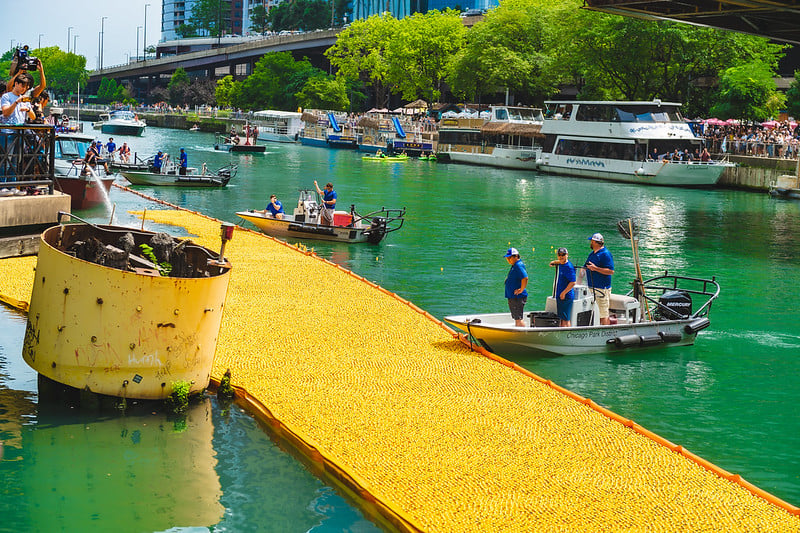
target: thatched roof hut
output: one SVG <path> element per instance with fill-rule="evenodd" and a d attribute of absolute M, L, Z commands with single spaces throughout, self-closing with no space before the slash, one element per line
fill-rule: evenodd
<path fill-rule="evenodd" d="M 484 134 L 503 134 L 530 138 L 541 137 L 541 125 L 535 124 L 518 124 L 502 122 L 486 122 L 481 128 L 481 132 Z"/>

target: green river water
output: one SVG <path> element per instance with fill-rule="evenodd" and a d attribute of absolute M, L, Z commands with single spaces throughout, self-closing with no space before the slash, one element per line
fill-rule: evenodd
<path fill-rule="evenodd" d="M 316 252 L 401 295 L 440 318 L 448 314 L 506 311 L 502 285 L 509 266 L 501 256 L 510 245 L 519 248 L 530 275 L 528 310 L 541 309 L 552 287 L 554 248 L 568 246 L 573 264 L 582 264 L 589 252 L 587 236 L 601 231 L 616 262 L 615 292 L 627 292 L 634 273 L 630 244 L 616 232 L 616 221 L 630 217 L 640 226 L 640 257 L 645 278 L 667 270 L 682 275 L 716 276 L 723 290 L 711 311 L 711 327 L 700 334 L 695 345 L 627 354 L 536 358 L 519 361 L 525 367 L 630 419 L 795 505 L 800 505 L 800 418 L 796 407 L 800 398 L 800 308 L 792 297 L 800 275 L 800 203 L 772 200 L 766 193 L 647 187 L 515 171 L 413 161 L 394 163 L 363 161 L 358 153 L 275 143 L 262 155 L 233 155 L 240 171 L 225 190 L 139 188 L 142 192 L 235 223 L 235 211 L 264 207 L 270 193 L 276 193 L 289 211 L 296 202 L 298 188 L 334 182 L 341 210 L 354 202 L 361 213 L 384 206 L 408 208 L 406 225 L 378 245 L 307 242 Z M 12 311 L 0 310 L 0 481 L 0 531 L 103 531 L 112 523 L 115 531 L 191 531 L 194 525 L 218 531 L 373 531 L 376 527 L 293 458 L 279 449 L 246 414 L 235 408 L 223 412 L 212 398 L 195 407 L 183 425 L 162 415 L 148 413 L 88 413 L 37 399 L 36 375 L 20 359 L 25 319 Z M 174 155 L 184 146 L 193 165 L 224 166 L 232 157 L 213 149 L 214 138 L 208 134 L 150 128 L 142 138 L 115 138 L 143 155 L 161 148 Z M 115 223 L 137 223 L 126 211 L 155 205 L 113 188 L 110 200 L 116 204 Z M 108 221 L 106 207 L 81 213 L 96 221 Z"/>

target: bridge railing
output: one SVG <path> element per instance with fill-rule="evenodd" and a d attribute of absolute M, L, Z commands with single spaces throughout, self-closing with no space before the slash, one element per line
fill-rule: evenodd
<path fill-rule="evenodd" d="M 4 195 L 15 189 L 20 193 L 28 191 L 32 193 L 40 187 L 47 187 L 48 194 L 52 194 L 54 190 L 55 134 L 53 125 L 25 125 L 23 126 L 4 126 L 0 133 L 0 188 L 5 189 Z"/>

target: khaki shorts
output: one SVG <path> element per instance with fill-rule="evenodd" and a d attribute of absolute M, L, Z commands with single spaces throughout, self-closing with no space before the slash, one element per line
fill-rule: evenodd
<path fill-rule="evenodd" d="M 599 318 L 603 319 L 609 317 L 609 307 L 610 301 L 611 289 L 607 289 L 593 288 L 595 298 L 598 305 L 599 311 Z"/>

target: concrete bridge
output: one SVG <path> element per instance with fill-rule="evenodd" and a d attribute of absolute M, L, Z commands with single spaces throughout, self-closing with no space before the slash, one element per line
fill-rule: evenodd
<path fill-rule="evenodd" d="M 112 78 L 132 87 L 134 93 L 146 93 L 155 86 L 164 85 L 162 78 L 170 78 L 175 70 L 181 66 L 191 78 L 200 77 L 215 80 L 231 74 L 236 79 L 243 79 L 252 73 L 255 62 L 264 55 L 271 52 L 290 51 L 298 60 L 306 55 L 314 66 L 327 70 L 330 66 L 323 52 L 336 42 L 336 36 L 342 29 L 338 28 L 292 35 L 272 36 L 239 44 L 145 60 L 132 62 L 127 64 L 96 70 L 90 73 L 87 93 L 95 94 L 103 77 Z"/>

